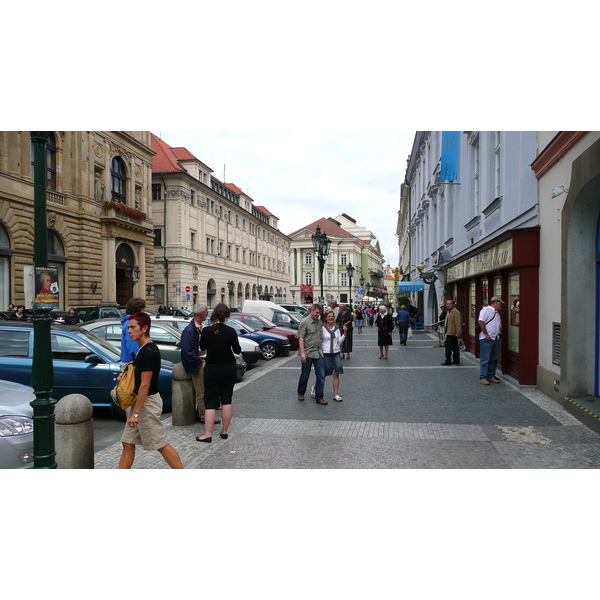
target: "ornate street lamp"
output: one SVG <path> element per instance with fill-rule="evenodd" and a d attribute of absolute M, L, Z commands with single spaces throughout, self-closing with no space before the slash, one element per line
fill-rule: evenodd
<path fill-rule="evenodd" d="M 352 302 L 352 282 L 354 277 L 355 271 L 355 270 L 351 263 L 349 263 L 346 268 L 349 280 L 349 298 L 348 302 L 351 306 Z"/>
<path fill-rule="evenodd" d="M 327 234 L 321 231 L 318 225 L 315 232 L 312 236 L 313 248 L 319 262 L 320 284 L 321 292 L 320 303 L 324 303 L 323 273 L 325 262 L 325 258 L 329 253 L 329 249 L 331 241 L 328 239 Z"/>
<path fill-rule="evenodd" d="M 227 282 L 228 292 L 229 290 L 230 305 L 231 303 L 232 305 L 231 298 L 233 298 L 234 292 L 234 287 L 235 285 L 233 281 L 231 280 Z"/>

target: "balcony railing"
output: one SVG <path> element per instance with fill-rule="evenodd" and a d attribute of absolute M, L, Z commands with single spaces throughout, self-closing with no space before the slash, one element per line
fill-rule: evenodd
<path fill-rule="evenodd" d="M 58 204 L 65 206 L 66 204 L 66 196 L 55 191 L 47 190 L 46 193 L 46 200 L 51 203 Z"/>

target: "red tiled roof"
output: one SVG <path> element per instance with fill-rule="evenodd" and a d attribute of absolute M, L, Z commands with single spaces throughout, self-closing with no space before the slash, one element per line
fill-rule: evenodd
<path fill-rule="evenodd" d="M 151 144 L 152 150 L 156 153 L 152 159 L 152 171 L 155 173 L 180 172 L 186 172 L 179 164 L 172 148 L 165 142 L 152 133 L 151 135 Z"/>
<path fill-rule="evenodd" d="M 178 160 L 198 160 L 187 148 L 181 147 L 170 148 Z"/>
<path fill-rule="evenodd" d="M 238 194 L 242 194 L 243 192 L 243 190 L 239 188 L 239 187 L 232 183 L 225 183 L 224 185 L 233 191 Z"/>
<path fill-rule="evenodd" d="M 308 229 L 315 232 L 318 225 L 322 233 L 324 233 L 331 237 L 344 238 L 348 239 L 356 237 L 340 227 L 327 218 L 322 218 L 312 223 L 304 226 L 288 235 L 288 237 L 291 237 L 298 232 L 304 229 Z"/>

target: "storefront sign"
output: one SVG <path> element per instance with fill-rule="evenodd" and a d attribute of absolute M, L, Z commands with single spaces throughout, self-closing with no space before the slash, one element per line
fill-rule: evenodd
<path fill-rule="evenodd" d="M 459 131 L 444 131 L 442 134 L 442 150 L 440 166 L 440 177 L 441 182 L 455 182 L 458 178 L 459 141 Z"/>
<path fill-rule="evenodd" d="M 478 275 L 490 271 L 496 270 L 511 265 L 513 261 L 513 254 L 512 239 L 511 239 L 480 253 L 457 264 L 451 267 L 446 270 L 446 281 L 448 282 Z"/>

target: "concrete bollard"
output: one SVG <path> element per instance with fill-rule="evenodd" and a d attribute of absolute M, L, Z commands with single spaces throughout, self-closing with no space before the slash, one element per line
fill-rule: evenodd
<path fill-rule="evenodd" d="M 182 363 L 176 363 L 172 372 L 172 422 L 173 426 L 184 426 L 196 423 L 196 409 L 195 394 L 192 381 L 191 376 L 185 372 Z"/>
<path fill-rule="evenodd" d="M 93 409 L 91 402 L 87 397 L 81 394 L 69 394 L 57 402 L 55 409 L 55 439 L 56 461 L 58 469 L 94 469 L 94 448 Z"/>

